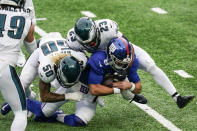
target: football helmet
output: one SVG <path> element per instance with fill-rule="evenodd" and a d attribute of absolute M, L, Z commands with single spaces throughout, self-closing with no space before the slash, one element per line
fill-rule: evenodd
<path fill-rule="evenodd" d="M 0 0 L 0 5 L 8 5 L 22 8 L 23 7 L 24 7 L 26 0 Z"/>
<path fill-rule="evenodd" d="M 95 23 L 91 18 L 87 17 L 82 17 L 80 18 L 79 18 L 75 24 L 74 30 L 76 35 L 76 37 L 79 42 L 82 46 L 84 46 L 87 51 L 92 53 L 96 50 L 97 50 L 98 47 L 100 43 L 100 34 L 98 28 L 97 28 Z"/>
<path fill-rule="evenodd" d="M 111 39 L 108 45 L 107 50 L 107 59 L 109 64 L 114 70 L 118 71 L 125 70 L 128 66 L 132 60 L 132 54 L 133 54 L 131 46 L 128 40 L 124 37 L 117 37 L 119 38 L 115 38 Z"/>
<path fill-rule="evenodd" d="M 72 56 L 65 56 L 65 57 L 61 59 L 59 63 L 57 65 L 57 79 L 61 86 L 65 88 L 69 88 L 70 87 L 76 83 L 77 83 L 81 73 L 82 69 L 80 62 L 74 57 Z"/>

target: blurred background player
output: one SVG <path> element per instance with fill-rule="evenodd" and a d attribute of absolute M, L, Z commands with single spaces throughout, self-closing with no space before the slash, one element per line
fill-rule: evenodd
<path fill-rule="evenodd" d="M 108 45 L 109 41 L 113 38 L 122 36 L 122 34 L 119 30 L 117 23 L 113 21 L 108 19 L 104 19 L 93 21 L 91 18 L 87 17 L 80 17 L 76 22 L 74 28 L 70 29 L 68 33 L 67 34 L 67 42 L 70 48 L 74 49 L 75 50 L 85 50 L 92 53 L 96 51 L 97 50 L 105 50 Z M 166 75 L 155 63 L 148 53 L 138 46 L 132 44 L 137 58 L 138 58 L 139 64 L 139 69 L 141 69 L 151 74 L 156 83 L 161 87 L 165 89 L 168 94 L 170 94 L 177 104 L 179 108 L 182 108 L 186 106 L 194 97 L 193 95 L 187 96 L 181 96 L 176 90 L 174 86 Z"/>
<path fill-rule="evenodd" d="M 23 43 L 24 42 L 27 52 L 31 54 L 36 48 L 36 45 L 34 37 L 34 27 L 32 24 L 32 18 L 30 14 L 30 9 L 28 8 L 24 8 L 25 1 L 23 0 L 0 0 L 0 46 L 1 44 L 0 51 L 1 56 L 0 59 L 0 81 L 1 85 L 0 88 L 2 95 L 7 102 L 8 102 L 11 107 L 13 111 L 15 116 L 13 122 L 11 126 L 11 131 L 24 131 L 26 127 L 27 123 L 27 118 L 26 103 L 24 90 L 19 78 L 16 72 L 15 68 L 21 47 Z"/>

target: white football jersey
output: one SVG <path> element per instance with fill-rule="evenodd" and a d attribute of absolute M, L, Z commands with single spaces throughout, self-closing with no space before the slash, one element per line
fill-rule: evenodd
<path fill-rule="evenodd" d="M 8 64 L 15 65 L 17 61 L 19 52 L 21 48 L 22 44 L 28 33 L 31 25 L 30 10 L 29 8 L 22 9 L 10 7 L 8 7 L 7 10 L 0 8 L 0 59 L 6 61 Z"/>
<path fill-rule="evenodd" d="M 98 45 L 98 50 L 105 50 L 108 44 L 111 39 L 117 37 L 121 37 L 123 33 L 119 32 L 119 29 L 117 23 L 109 19 L 103 19 L 99 20 L 96 20 L 95 23 L 100 32 L 100 39 L 101 39 L 99 47 Z M 77 41 L 76 36 L 74 30 L 74 28 L 73 28 L 68 31 L 70 32 L 68 32 L 66 37 L 67 41 L 69 47 L 75 50 L 85 50 L 85 48 Z"/>
<path fill-rule="evenodd" d="M 38 60 L 40 65 L 39 66 L 38 72 L 40 79 L 46 83 L 49 83 L 53 81 L 56 77 L 56 72 L 54 68 L 55 62 L 54 63 L 54 58 L 56 58 L 61 55 L 63 54 L 67 54 L 72 56 L 74 57 L 83 63 L 83 67 L 84 69 L 87 61 L 87 59 L 85 53 L 77 51 L 75 51 L 71 49 L 67 46 L 66 41 L 64 38 L 43 38 L 45 39 L 41 39 L 39 45 L 39 56 Z"/>

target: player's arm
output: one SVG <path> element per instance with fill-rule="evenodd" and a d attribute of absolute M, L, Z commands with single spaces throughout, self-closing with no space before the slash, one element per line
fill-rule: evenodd
<path fill-rule="evenodd" d="M 129 89 L 135 94 L 140 94 L 142 89 L 141 81 L 135 82 L 137 83 L 130 82 L 126 80 L 122 81 L 113 83 L 113 87 L 114 87 L 118 88 L 122 90 Z"/>
<path fill-rule="evenodd" d="M 61 94 L 54 93 L 50 91 L 51 85 L 50 83 L 46 83 L 40 79 L 39 81 L 39 85 L 40 97 L 42 102 L 57 102 L 67 100 L 80 101 L 82 99 L 83 95 L 81 92 L 75 92 L 71 93 Z"/>
<path fill-rule="evenodd" d="M 50 83 L 46 83 L 40 79 L 39 80 L 39 85 L 40 97 L 42 102 L 55 102 L 64 101 L 65 99 L 65 95 L 63 94 L 59 94 L 53 93 L 50 91 L 51 85 Z"/>
<path fill-rule="evenodd" d="M 24 45 L 28 53 L 30 54 L 37 48 L 36 43 L 36 41 L 34 35 L 34 26 L 35 25 L 31 24 L 29 31 L 24 41 Z"/>
<path fill-rule="evenodd" d="M 89 84 L 91 94 L 97 96 L 103 96 L 107 95 L 114 94 L 114 92 L 113 88 L 109 88 L 109 87 L 99 84 Z"/>

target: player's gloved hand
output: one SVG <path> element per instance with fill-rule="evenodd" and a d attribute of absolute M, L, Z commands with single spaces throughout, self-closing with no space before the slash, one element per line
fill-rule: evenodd
<path fill-rule="evenodd" d="M 131 89 L 127 89 L 125 90 L 121 90 L 121 94 L 122 96 L 125 100 L 129 100 L 133 99 L 135 95 L 129 90 Z"/>
<path fill-rule="evenodd" d="M 80 101 L 83 97 L 83 93 L 79 92 L 74 92 L 72 93 L 66 93 L 65 96 L 65 100 L 67 100 Z"/>

